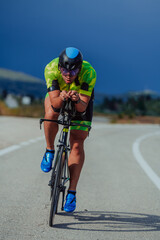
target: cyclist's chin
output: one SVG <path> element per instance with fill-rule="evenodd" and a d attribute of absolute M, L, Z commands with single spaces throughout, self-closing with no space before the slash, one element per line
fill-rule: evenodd
<path fill-rule="evenodd" d="M 74 81 L 69 80 L 65 80 L 66 84 L 70 84 Z"/>
<path fill-rule="evenodd" d="M 70 84 L 75 80 L 72 78 L 66 78 L 64 79 L 66 83 L 66 84 Z"/>
<path fill-rule="evenodd" d="M 71 77 L 62 75 L 63 79 L 64 80 L 66 84 L 70 84 L 73 83 L 76 78 L 76 76 L 71 76 L 73 77 L 69 76 Z"/>

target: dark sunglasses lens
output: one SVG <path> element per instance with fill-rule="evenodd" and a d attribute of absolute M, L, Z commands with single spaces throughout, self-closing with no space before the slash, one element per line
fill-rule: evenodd
<path fill-rule="evenodd" d="M 72 76 L 75 76 L 77 73 L 78 75 L 79 69 L 74 69 L 76 70 L 71 70 L 70 73 Z"/>
<path fill-rule="evenodd" d="M 61 68 L 61 71 L 63 75 L 69 74 L 68 73 L 69 71 L 67 69 L 63 68 Z"/>
<path fill-rule="evenodd" d="M 78 75 L 79 69 L 77 69 L 69 71 L 67 69 L 63 68 L 61 68 L 61 71 L 63 75 L 67 75 L 68 73 L 72 76 L 75 76 L 77 73 Z"/>

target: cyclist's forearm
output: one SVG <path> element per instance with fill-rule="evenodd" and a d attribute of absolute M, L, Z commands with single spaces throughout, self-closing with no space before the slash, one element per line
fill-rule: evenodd
<path fill-rule="evenodd" d="M 82 100 L 80 99 L 79 103 L 75 104 L 75 107 L 78 112 L 82 112 L 86 111 L 87 106 L 88 104 Z"/>

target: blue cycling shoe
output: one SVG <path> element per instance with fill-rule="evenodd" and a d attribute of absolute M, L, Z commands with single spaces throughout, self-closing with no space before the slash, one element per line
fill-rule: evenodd
<path fill-rule="evenodd" d="M 68 193 L 66 197 L 66 203 L 65 201 L 64 211 L 69 212 L 73 212 L 76 208 L 76 196 L 74 194 L 70 193 Z"/>
<path fill-rule="evenodd" d="M 52 162 L 54 158 L 54 155 L 55 151 L 53 150 L 49 150 L 47 149 L 43 157 L 41 164 L 41 170 L 44 172 L 49 172 L 51 170 L 52 166 Z"/>

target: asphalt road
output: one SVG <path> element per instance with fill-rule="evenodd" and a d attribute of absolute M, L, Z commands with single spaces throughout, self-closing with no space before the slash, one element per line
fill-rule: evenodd
<path fill-rule="evenodd" d="M 106 124 L 102 122 L 94 122 L 92 131 L 85 145 L 86 159 L 77 190 L 77 208 L 75 212 L 71 214 L 61 212 L 56 216 L 54 228 L 49 228 L 48 223 L 49 211 L 50 207 L 48 182 L 50 177 L 50 173 L 46 174 L 40 171 L 40 164 L 45 148 L 45 141 L 43 135 L 43 130 L 39 131 L 38 119 L 4 117 L 0 117 L 0 240 L 38 240 L 42 239 L 49 240 L 53 239 L 68 240 L 90 239 L 97 240 L 109 239 L 110 240 L 130 240 L 134 239 L 145 240 L 160 240 L 160 160 L 160 127 L 157 125 L 116 125 Z"/>

